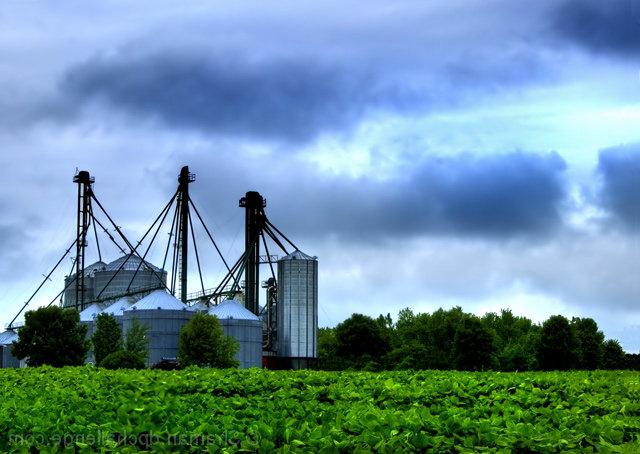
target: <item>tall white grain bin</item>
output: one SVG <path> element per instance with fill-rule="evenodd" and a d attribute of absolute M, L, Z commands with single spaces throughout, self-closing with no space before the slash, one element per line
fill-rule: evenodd
<path fill-rule="evenodd" d="M 163 290 L 156 290 L 124 310 L 123 323 L 123 334 L 126 336 L 135 319 L 148 328 L 147 334 L 149 339 L 149 355 L 146 363 L 151 366 L 164 359 L 175 359 L 178 355 L 178 347 L 180 330 L 193 316 L 196 312 L 188 310 L 188 307 L 176 298 Z"/>
<path fill-rule="evenodd" d="M 218 305 L 210 308 L 209 314 L 216 316 L 225 334 L 235 339 L 239 344 L 239 349 L 235 357 L 240 363 L 240 368 L 262 367 L 262 322 L 257 316 L 247 309 L 237 300 L 225 300 Z"/>
<path fill-rule="evenodd" d="M 14 357 L 11 352 L 11 345 L 13 342 L 18 340 L 18 334 L 12 330 L 8 330 L 0 333 L 0 351 L 1 349 L 0 362 L 1 360 L 0 367 L 3 368 L 17 368 L 21 367 L 21 361 Z"/>
<path fill-rule="evenodd" d="M 317 356 L 318 304 L 318 264 L 317 257 L 312 257 L 300 251 L 296 251 L 279 259 L 277 263 L 278 268 L 277 343 L 277 356 L 285 359 L 289 366 L 296 369 L 308 367 Z"/>

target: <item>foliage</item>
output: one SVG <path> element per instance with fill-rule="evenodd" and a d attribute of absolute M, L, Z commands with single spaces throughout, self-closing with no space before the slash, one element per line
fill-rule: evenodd
<path fill-rule="evenodd" d="M 216 317 L 205 313 L 197 313 L 182 329 L 180 333 L 178 358 L 181 365 L 186 366 L 194 365 L 198 366 L 220 368 L 227 368 L 238 367 L 239 363 L 234 357 L 240 347 L 236 340 L 225 335 Z"/>
<path fill-rule="evenodd" d="M 74 309 L 63 309 L 57 306 L 49 306 L 26 312 L 25 317 L 25 325 L 18 331 L 19 339 L 12 345 L 12 354 L 19 359 L 26 359 L 28 366 L 37 366 L 48 365 L 56 367 L 61 367 L 69 365 L 82 365 L 89 350 L 89 343 L 86 339 L 87 326 L 81 324 L 78 311 Z"/>
<path fill-rule="evenodd" d="M 611 366 L 603 364 L 604 336 L 592 318 L 573 318 L 570 322 L 562 316 L 551 317 L 541 326 L 522 316 L 516 316 L 509 310 L 487 313 L 481 318 L 465 312 L 459 306 L 447 310 L 439 309 L 432 313 L 414 313 L 410 308 L 402 309 L 394 323 L 389 314 L 373 319 L 356 313 L 336 328 L 320 328 L 318 335 L 318 361 L 316 367 L 322 370 L 416 370 L 439 369 L 526 371 L 545 369 L 574 369 L 592 370 Z M 624 368 L 640 369 L 640 356 L 626 355 Z M 609 351 L 616 357 L 614 363 L 619 365 L 621 360 L 619 351 Z"/>
<path fill-rule="evenodd" d="M 96 365 L 101 365 L 102 361 L 109 355 L 122 349 L 122 331 L 118 322 L 113 315 L 106 313 L 99 313 L 95 319 L 95 323 L 96 329 L 91 339 L 93 346 Z"/>
<path fill-rule="evenodd" d="M 507 373 L 427 372 L 400 371 L 379 373 L 344 372 L 187 369 L 181 371 L 131 370 L 114 371 L 89 367 L 78 368 L 0 369 L 0 452 L 133 452 L 144 449 L 154 452 L 441 452 L 606 452 L 635 453 L 640 442 L 640 386 L 637 373 L 620 371 Z"/>
<path fill-rule="evenodd" d="M 546 320 L 543 325 L 541 331 L 537 354 L 540 367 L 544 370 L 564 370 L 571 369 L 575 363 L 575 359 L 576 342 L 574 334 L 567 319 L 560 315 L 555 315 Z"/>
<path fill-rule="evenodd" d="M 490 369 L 494 362 L 494 355 L 495 351 L 494 340 L 494 335 L 490 330 L 486 328 L 478 318 L 473 316 L 466 316 L 458 326 L 455 333 L 452 351 L 452 364 L 458 370 L 479 370 Z"/>
<path fill-rule="evenodd" d="M 578 318 L 574 317 L 571 322 L 571 327 L 574 333 L 576 344 L 576 369 L 592 370 L 598 368 L 602 361 L 604 334 L 599 330 L 596 322 L 590 318 Z"/>
<path fill-rule="evenodd" d="M 388 333 L 388 327 L 385 326 L 384 317 L 376 321 L 370 317 L 360 314 L 353 314 L 350 318 L 337 325 L 335 332 L 336 344 L 336 355 L 345 361 L 345 363 L 352 367 L 368 367 L 372 369 L 377 369 L 380 365 L 380 358 L 388 352 L 390 348 Z"/>
<path fill-rule="evenodd" d="M 109 354 L 101 361 L 100 366 L 106 369 L 141 369 L 145 368 L 145 363 L 141 357 L 137 353 L 121 350 Z"/>
<path fill-rule="evenodd" d="M 127 332 L 125 343 L 125 350 L 137 355 L 143 362 L 147 361 L 149 346 L 148 331 L 148 327 L 139 322 L 137 318 L 133 318 L 130 323 L 132 323 Z"/>
<path fill-rule="evenodd" d="M 342 370 L 348 367 L 347 362 L 337 355 L 337 344 L 335 328 L 319 328 L 317 340 L 318 344 L 318 360 L 316 366 L 316 368 L 323 370 Z"/>
<path fill-rule="evenodd" d="M 625 356 L 625 369 L 631 370 L 640 371 L 640 354 L 636 354 L 626 353 Z"/>
<path fill-rule="evenodd" d="M 626 359 L 625 354 L 621 346 L 617 340 L 607 340 L 604 344 L 603 349 L 603 353 L 602 368 L 612 370 L 617 369 L 621 369 L 625 368 L 626 364 Z"/>

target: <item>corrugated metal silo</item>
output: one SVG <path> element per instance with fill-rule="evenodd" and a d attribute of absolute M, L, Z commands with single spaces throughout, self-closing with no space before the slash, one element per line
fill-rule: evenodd
<path fill-rule="evenodd" d="M 165 285 L 167 272 L 146 261 L 143 264 L 139 257 L 126 255 L 119 258 L 105 265 L 101 268 L 93 273 L 94 279 L 94 293 L 96 297 L 100 294 L 103 298 L 124 293 L 127 289 L 134 290 L 161 286 L 159 276 Z"/>
<path fill-rule="evenodd" d="M 226 300 L 216 306 L 214 306 L 209 310 L 209 314 L 216 316 L 225 334 L 237 340 L 239 344 L 239 348 L 236 357 L 240 364 L 240 368 L 262 367 L 262 321 L 254 314 L 242 306 L 242 304 L 236 300 Z"/>
<path fill-rule="evenodd" d="M 153 365 L 165 358 L 177 359 L 179 336 L 180 330 L 193 316 L 196 312 L 188 310 L 187 306 L 170 294 L 162 290 L 156 290 L 124 310 L 123 323 L 123 332 L 125 336 L 135 320 L 148 327 L 149 348 L 148 365 Z"/>
<path fill-rule="evenodd" d="M 312 257 L 300 251 L 296 251 L 278 260 L 277 351 L 277 356 L 291 359 L 291 368 L 307 367 L 312 360 L 317 357 L 318 298 L 318 264 L 317 257 Z"/>
<path fill-rule="evenodd" d="M 0 367 L 5 368 L 17 368 L 21 367 L 21 361 L 14 357 L 11 353 L 11 345 L 13 342 L 18 340 L 18 335 L 15 331 L 7 330 L 7 331 L 0 333 L 0 348 L 1 352 L 0 359 L 1 362 Z"/>

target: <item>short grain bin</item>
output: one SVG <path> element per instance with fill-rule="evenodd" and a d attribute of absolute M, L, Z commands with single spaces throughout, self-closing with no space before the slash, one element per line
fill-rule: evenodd
<path fill-rule="evenodd" d="M 209 314 L 216 316 L 225 334 L 237 340 L 239 344 L 239 350 L 235 357 L 240 363 L 239 368 L 262 367 L 262 321 L 254 314 L 242 306 L 242 304 L 236 300 L 226 300 L 216 306 L 211 307 Z"/>
<path fill-rule="evenodd" d="M 173 296 L 163 290 L 156 290 L 135 303 L 124 311 L 123 322 L 123 333 L 125 337 L 136 319 L 140 323 L 148 328 L 147 334 L 149 341 L 149 353 L 147 363 L 150 367 L 163 359 L 176 359 L 178 355 L 179 334 L 182 327 L 194 316 L 195 312 L 188 310 L 188 307 Z"/>

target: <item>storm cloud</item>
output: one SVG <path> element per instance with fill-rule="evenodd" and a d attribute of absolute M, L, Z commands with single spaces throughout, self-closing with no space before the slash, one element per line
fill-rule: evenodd
<path fill-rule="evenodd" d="M 552 25 L 558 35 L 593 52 L 614 54 L 623 57 L 630 57 L 640 55 L 640 4 L 634 0 L 609 0 L 605 1 L 591 0 L 567 0 L 555 10 Z"/>
<path fill-rule="evenodd" d="M 348 129 L 368 112 L 383 109 L 407 108 L 426 102 L 417 92 L 412 96 L 399 86 L 386 85 L 376 75 L 361 69 L 356 70 L 307 60 L 251 61 L 226 56 L 217 58 L 205 55 L 185 55 L 167 54 L 128 59 L 94 59 L 69 70 L 61 84 L 62 91 L 80 104 L 94 100 L 106 102 L 109 106 L 159 119 L 171 127 L 189 127 L 213 133 L 286 140 L 305 141 L 326 130 L 332 131 Z"/>
<path fill-rule="evenodd" d="M 602 179 L 602 187 L 600 195 L 600 201 L 603 207 L 619 222 L 631 230 L 640 233 L 640 143 L 604 149 L 600 152 L 598 164 L 598 171 Z"/>
<path fill-rule="evenodd" d="M 368 178 L 350 179 L 323 175 L 299 165 L 280 169 L 272 180 L 257 174 L 248 174 L 241 161 L 235 162 L 228 156 L 223 165 L 198 183 L 197 193 L 214 195 L 214 199 L 206 198 L 201 201 L 217 210 L 223 210 L 218 201 L 239 198 L 243 189 L 252 188 L 264 193 L 267 198 L 277 202 L 267 208 L 273 221 L 295 236 L 336 237 L 362 242 L 401 237 L 431 235 L 501 239 L 527 236 L 538 237 L 551 233 L 561 225 L 563 204 L 566 196 L 565 161 L 556 153 L 541 154 L 515 152 L 486 156 L 468 154 L 446 157 L 430 157 L 388 180 Z M 235 182 L 221 187 L 216 184 L 224 175 L 236 175 Z M 207 164 L 198 165 L 191 170 L 207 172 Z M 276 201 L 286 201 L 283 206 Z M 263 167 L 269 167 L 266 159 Z M 210 188 L 199 187 L 211 184 Z"/>

